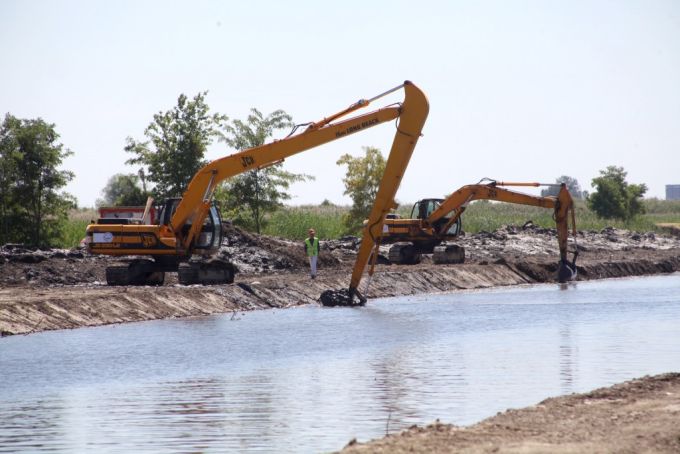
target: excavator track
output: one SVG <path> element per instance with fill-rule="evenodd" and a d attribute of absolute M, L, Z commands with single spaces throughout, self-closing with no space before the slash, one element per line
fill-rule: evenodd
<path fill-rule="evenodd" d="M 140 286 L 146 285 L 157 286 L 163 285 L 165 276 L 164 272 L 159 270 L 155 263 L 151 260 L 134 260 L 127 266 L 112 266 L 106 268 L 106 276 L 107 284 L 113 286 L 131 285 Z"/>
<path fill-rule="evenodd" d="M 399 243 L 395 243 L 389 248 L 388 257 L 390 263 L 397 264 L 403 264 L 407 265 L 420 263 L 421 255 L 412 243 L 401 242 Z"/>
<path fill-rule="evenodd" d="M 465 249 L 457 245 L 453 244 L 451 245 L 441 245 L 434 248 L 432 259 L 434 264 L 462 264 L 465 260 Z"/>
<path fill-rule="evenodd" d="M 194 262 L 179 267 L 178 272 L 178 280 L 181 285 L 214 285 L 229 284 L 233 283 L 236 270 L 235 266 L 231 263 L 220 260 L 213 260 L 206 262 Z"/>
<path fill-rule="evenodd" d="M 115 286 L 128 285 L 129 281 L 130 281 L 129 277 L 128 266 L 112 266 L 106 268 L 106 278 L 107 284 L 111 286 Z"/>

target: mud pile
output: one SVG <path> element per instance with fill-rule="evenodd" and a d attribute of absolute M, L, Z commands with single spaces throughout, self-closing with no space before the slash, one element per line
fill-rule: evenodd
<path fill-rule="evenodd" d="M 46 249 L 27 248 L 22 245 L 8 244 L 0 247 L 0 286 L 45 285 L 72 285 L 82 283 L 92 283 L 103 278 L 104 274 L 105 263 L 102 258 L 89 256 L 83 249 Z"/>
<path fill-rule="evenodd" d="M 218 254 L 220 258 L 232 262 L 243 273 L 261 273 L 278 270 L 287 270 L 296 271 L 307 267 L 308 263 L 303 241 L 295 241 L 250 233 L 234 226 L 228 226 L 224 242 Z M 356 237 L 349 237 L 339 240 L 323 241 L 318 262 L 319 266 L 327 268 L 336 267 L 355 255 L 354 251 L 359 241 Z"/>
<path fill-rule="evenodd" d="M 456 243 L 466 248 L 466 260 L 477 261 L 495 260 L 501 257 L 513 256 L 518 258 L 524 256 L 559 257 L 559 252 L 556 229 L 539 227 L 529 222 L 521 227 L 511 225 L 502 227 L 492 232 L 482 232 L 472 235 L 462 235 Z M 575 238 L 569 237 L 569 245 L 571 251 L 577 248 L 579 252 L 642 250 L 667 250 L 680 248 L 680 238 L 668 235 L 661 235 L 650 232 L 642 233 L 608 227 L 600 231 L 578 231 Z"/>
<path fill-rule="evenodd" d="M 1 287 L 72 285 L 83 284 L 104 285 L 106 266 L 126 263 L 131 259 L 89 255 L 84 249 L 31 249 L 18 245 L 5 245 L 0 248 L 0 283 Z M 510 264 L 526 272 L 536 274 L 535 279 L 539 281 L 548 279 L 548 275 L 553 272 L 552 263 L 556 265 L 559 254 L 555 229 L 545 229 L 529 223 L 523 226 L 505 226 L 494 231 L 461 236 L 457 242 L 466 249 L 466 264 Z M 304 272 L 308 265 L 302 240 L 296 241 L 250 233 L 230 225 L 218 256 L 235 264 L 242 276 Z M 582 260 L 594 253 L 599 257 L 625 252 L 629 262 L 640 262 L 649 257 L 651 252 L 680 250 L 680 237 L 650 233 L 642 233 L 610 228 L 599 231 L 579 231 L 575 241 L 570 238 L 570 249 L 579 248 Z M 360 239 L 349 236 L 336 240 L 322 240 L 319 261 L 319 270 L 341 269 L 353 266 Z M 388 245 L 381 246 L 382 264 L 387 264 Z M 430 256 L 423 256 L 422 265 L 432 264 Z M 393 269 L 406 270 L 404 266 L 391 265 Z M 176 282 L 171 278 L 165 282 L 172 285 Z M 535 263 L 547 263 L 537 269 Z"/>
<path fill-rule="evenodd" d="M 91 255 L 84 248 L 64 249 L 47 249 L 29 248 L 22 245 L 8 244 L 0 247 L 0 285 L 5 287 L 30 285 L 47 286 L 54 285 L 105 284 L 105 267 L 113 265 L 121 265 L 129 263 L 134 257 L 121 258 Z M 302 240 L 296 241 L 262 235 L 253 234 L 233 226 L 228 226 L 223 244 L 218 253 L 218 257 L 232 262 L 242 274 L 266 274 L 274 272 L 297 272 L 307 268 L 308 263 Z M 360 240 L 355 237 L 348 237 L 338 240 L 323 241 L 319 261 L 319 268 L 335 268 L 353 262 Z M 171 278 L 167 282 L 171 284 L 177 282 Z"/>

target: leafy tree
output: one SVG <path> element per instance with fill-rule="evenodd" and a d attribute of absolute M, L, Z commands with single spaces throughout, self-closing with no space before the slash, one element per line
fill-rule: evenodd
<path fill-rule="evenodd" d="M 116 174 L 111 177 L 102 191 L 102 199 L 97 200 L 97 206 L 114 205 L 125 206 L 145 205 L 148 195 L 139 185 L 140 181 L 140 177 L 133 174 Z"/>
<path fill-rule="evenodd" d="M 43 246 L 51 244 L 61 236 L 63 224 L 66 219 L 69 208 L 75 207 L 75 200 L 70 194 L 57 192 L 75 177 L 72 172 L 58 169 L 64 158 L 72 154 L 57 142 L 59 138 L 54 126 L 41 119 L 28 120 L 20 119 L 7 114 L 0 129 L 0 170 L 2 194 L 0 200 L 3 222 L 0 240 L 26 243 L 33 246 Z"/>
<path fill-rule="evenodd" d="M 592 180 L 592 186 L 596 188 L 595 192 L 589 195 L 587 201 L 589 208 L 595 212 L 600 218 L 628 220 L 639 214 L 644 214 L 645 210 L 641 198 L 647 190 L 646 184 L 630 184 L 626 182 L 627 173 L 622 167 L 612 166 L 608 166 L 605 171 L 600 170 L 600 176 Z"/>
<path fill-rule="evenodd" d="M 260 233 L 265 214 L 275 210 L 282 205 L 282 201 L 290 199 L 290 195 L 286 192 L 293 182 L 302 181 L 313 178 L 307 175 L 293 173 L 283 170 L 281 163 L 261 169 L 255 169 L 234 177 L 224 183 L 221 188 L 216 191 L 216 199 L 222 202 L 222 207 L 228 207 L 227 215 L 233 218 L 234 222 Z M 276 110 L 265 117 L 257 109 L 253 108 L 246 121 L 234 120 L 225 127 L 226 133 L 225 142 L 238 151 L 263 145 L 273 134 L 277 130 L 293 126 L 292 118 L 282 110 Z"/>
<path fill-rule="evenodd" d="M 379 149 L 372 147 L 362 147 L 365 153 L 363 157 L 354 157 L 348 154 L 342 155 L 336 164 L 341 165 L 347 165 L 347 171 L 343 180 L 345 187 L 344 195 L 349 195 L 353 203 L 349 213 L 345 217 L 344 222 L 348 232 L 354 233 L 360 229 L 364 220 L 367 219 L 378 191 L 385 168 L 386 162 Z"/>
<path fill-rule="evenodd" d="M 16 218 L 17 207 L 13 198 L 13 194 L 17 163 L 21 158 L 16 136 L 11 132 L 20 127 L 20 120 L 7 114 L 0 130 L 0 245 L 9 241 L 18 221 Z"/>
<path fill-rule="evenodd" d="M 191 101 L 183 93 L 179 97 L 176 106 L 171 110 L 155 114 L 153 120 L 145 130 L 144 134 L 148 140 L 140 142 L 128 137 L 125 150 L 137 156 L 128 160 L 126 164 L 140 164 L 146 167 L 148 180 L 154 184 L 153 196 L 158 199 L 181 195 L 197 171 L 206 164 L 204 157 L 207 148 L 215 138 L 222 138 L 221 129 L 227 121 L 227 117 L 216 113 L 211 115 L 205 100 L 208 91 L 197 94 Z"/>
<path fill-rule="evenodd" d="M 582 199 L 584 195 L 578 182 L 578 180 L 569 176 L 563 175 L 556 179 L 556 186 L 551 186 L 546 189 L 541 190 L 541 196 L 557 196 L 559 192 L 560 186 L 562 183 L 566 184 L 568 190 L 573 198 L 578 199 Z"/>

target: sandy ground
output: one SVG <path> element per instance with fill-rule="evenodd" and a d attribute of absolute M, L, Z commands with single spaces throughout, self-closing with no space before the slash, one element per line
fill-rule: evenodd
<path fill-rule="evenodd" d="M 680 453 L 680 373 L 670 373 L 652 377 L 646 377 L 586 393 L 547 399 L 533 406 L 518 410 L 509 410 L 469 427 L 460 427 L 436 422 L 426 427 L 413 427 L 401 433 L 366 443 L 350 442 L 341 453 L 580 453 Z"/>

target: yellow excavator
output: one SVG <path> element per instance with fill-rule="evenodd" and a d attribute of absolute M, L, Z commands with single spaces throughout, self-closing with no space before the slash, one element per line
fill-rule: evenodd
<path fill-rule="evenodd" d="M 235 267 L 230 263 L 220 260 L 192 261 L 192 255 L 214 255 L 222 243 L 223 229 L 219 211 L 211 200 L 217 185 L 227 178 L 255 169 L 259 169 L 281 162 L 289 156 L 350 135 L 395 119 L 396 131 L 386 166 L 354 268 L 348 293 L 352 302 L 366 265 L 387 213 L 395 206 L 394 198 L 429 112 L 429 104 L 423 92 L 414 83 L 407 82 L 367 100 L 362 99 L 343 110 L 319 121 L 297 126 L 286 138 L 232 154 L 209 163 L 196 173 L 181 198 L 172 198 L 162 203 L 156 224 L 144 224 L 127 219 L 100 219 L 86 228 L 86 243 L 90 253 L 114 256 L 138 256 L 126 266 L 111 266 L 105 271 L 108 285 L 163 285 L 165 272 L 177 272 L 180 284 L 220 284 L 234 282 Z M 342 119 L 347 115 L 370 104 L 374 101 L 403 88 L 404 102 L 388 105 L 374 111 Z M 307 126 L 301 132 L 296 133 L 300 126 Z M 366 301 L 359 295 L 360 302 Z"/>
<path fill-rule="evenodd" d="M 576 270 L 575 263 L 578 251 L 574 250 L 573 260 L 569 262 L 567 256 L 569 225 L 570 218 L 572 234 L 575 239 L 576 231 L 573 200 L 565 184 L 561 184 L 557 196 L 535 196 L 507 189 L 503 186 L 513 186 L 536 187 L 545 185 L 538 183 L 515 183 L 484 179 L 477 184 L 463 186 L 444 199 L 424 199 L 415 203 L 412 209 L 410 218 L 406 219 L 388 215 L 385 220 L 380 242 L 393 245 L 389 248 L 388 258 L 391 263 L 400 264 L 414 264 L 419 262 L 422 254 L 433 254 L 433 262 L 439 264 L 463 263 L 465 258 L 465 249 L 455 244 L 445 245 L 441 244 L 456 239 L 462 231 L 461 216 L 470 202 L 482 199 L 554 209 L 553 218 L 556 224 L 560 254 L 560 265 L 558 269 L 558 280 L 563 281 L 571 279 Z"/>

